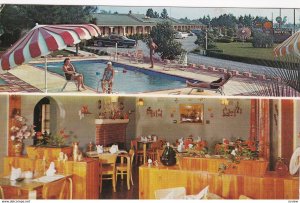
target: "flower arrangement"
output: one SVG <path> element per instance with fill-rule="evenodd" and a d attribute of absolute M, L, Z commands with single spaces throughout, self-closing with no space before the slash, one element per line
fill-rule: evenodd
<path fill-rule="evenodd" d="M 12 121 L 13 124 L 11 128 L 10 129 L 10 137 L 13 142 L 14 143 L 23 142 L 24 139 L 27 139 L 34 136 L 35 135 L 34 126 L 32 125 L 27 124 L 27 119 L 24 117 L 18 114 L 15 114 Z"/>
<path fill-rule="evenodd" d="M 177 151 L 181 151 L 184 150 L 190 155 L 198 155 L 203 156 L 208 153 L 207 142 L 199 137 L 198 138 L 195 142 L 192 137 L 192 136 L 187 137 L 189 138 L 182 138 L 177 141 Z"/>
<path fill-rule="evenodd" d="M 231 167 L 235 167 L 234 163 L 238 164 L 242 160 L 253 160 L 258 159 L 258 153 L 257 142 L 249 140 L 243 141 L 242 139 L 238 139 L 234 142 L 229 142 L 228 140 L 224 139 L 223 138 L 223 143 L 220 143 L 215 146 L 215 153 L 227 159 L 229 163 L 227 164 L 222 163 L 219 167 L 219 174 L 224 173 L 226 169 Z"/>
<path fill-rule="evenodd" d="M 242 139 L 238 139 L 234 142 L 229 142 L 228 140 L 224 139 L 223 138 L 223 143 L 216 144 L 215 149 L 215 153 L 224 157 L 230 159 L 234 162 L 238 162 L 238 161 L 243 159 L 250 160 L 258 159 L 258 155 L 257 142 L 249 140 L 243 141 Z"/>
<path fill-rule="evenodd" d="M 60 131 L 54 134 L 48 133 L 45 131 L 44 133 L 40 132 L 38 132 L 36 133 L 36 137 L 37 141 L 36 146 L 54 146 L 61 147 L 65 145 L 67 140 L 70 138 L 75 139 L 77 140 L 77 136 L 71 131 L 69 131 L 68 135 L 65 131 L 65 129 L 61 129 Z"/>

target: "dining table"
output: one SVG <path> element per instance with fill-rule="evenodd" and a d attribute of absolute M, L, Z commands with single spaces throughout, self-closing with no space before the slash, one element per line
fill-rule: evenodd
<path fill-rule="evenodd" d="M 37 199 L 37 190 L 43 187 L 45 184 L 56 181 L 60 179 L 65 178 L 69 180 L 71 184 L 72 184 L 72 174 L 63 174 L 65 175 L 60 174 L 56 174 L 52 176 L 43 176 L 32 178 L 20 178 L 16 180 L 10 180 L 10 176 L 4 176 L 0 177 L 0 186 L 11 187 L 21 190 L 29 191 L 28 192 L 28 199 Z M 70 187 L 70 200 L 72 197 L 72 185 Z"/>

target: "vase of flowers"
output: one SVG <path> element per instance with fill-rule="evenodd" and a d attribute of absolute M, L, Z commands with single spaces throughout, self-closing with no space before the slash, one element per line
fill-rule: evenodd
<path fill-rule="evenodd" d="M 23 140 L 34 136 L 35 135 L 34 126 L 32 125 L 27 124 L 27 119 L 24 117 L 20 115 L 17 114 L 13 117 L 12 122 L 12 126 L 10 129 L 10 137 L 12 141 L 13 145 L 12 146 L 13 155 L 16 156 L 20 156 L 22 155 L 23 147 Z"/>

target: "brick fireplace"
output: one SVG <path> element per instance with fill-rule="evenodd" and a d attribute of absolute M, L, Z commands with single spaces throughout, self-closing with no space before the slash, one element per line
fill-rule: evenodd
<path fill-rule="evenodd" d="M 102 145 L 106 146 L 114 143 L 123 144 L 125 147 L 126 141 L 126 128 L 129 121 L 128 119 L 114 119 L 116 120 L 110 119 L 95 119 L 96 129 L 96 137 L 95 141 L 97 145 Z"/>

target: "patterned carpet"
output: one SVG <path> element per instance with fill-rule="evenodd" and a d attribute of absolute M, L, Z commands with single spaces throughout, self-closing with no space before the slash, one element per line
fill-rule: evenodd
<path fill-rule="evenodd" d="M 0 78 L 5 81 L 6 84 L 0 84 L 0 92 L 42 92 L 41 90 L 35 87 L 34 87 L 27 83 L 21 80 L 17 77 L 13 75 L 10 73 L 3 73 L 5 74 L 0 74 Z"/>

